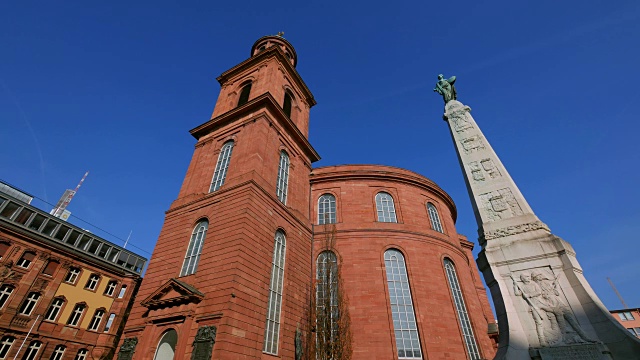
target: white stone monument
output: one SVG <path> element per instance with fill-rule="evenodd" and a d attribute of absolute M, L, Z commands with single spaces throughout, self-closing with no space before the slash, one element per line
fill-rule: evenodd
<path fill-rule="evenodd" d="M 479 240 L 482 247 L 477 262 L 493 297 L 500 331 L 497 359 L 519 360 L 542 359 L 640 359 L 640 342 L 614 319 L 590 287 L 576 258 L 575 252 L 568 242 L 552 234 L 547 226 L 538 219 L 470 114 L 470 108 L 455 99 L 454 77 L 449 79 L 449 89 L 442 76 L 439 83 L 445 85 L 433 90 L 440 92 L 446 100 L 444 119 L 448 122 L 479 228 Z"/>

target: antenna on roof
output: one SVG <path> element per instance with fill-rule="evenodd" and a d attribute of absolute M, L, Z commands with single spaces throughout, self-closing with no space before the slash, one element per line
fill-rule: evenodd
<path fill-rule="evenodd" d="M 66 209 L 70 202 L 81 186 L 85 179 L 89 173 L 89 171 L 87 171 L 82 178 L 74 190 L 67 189 L 59 200 L 54 209 L 51 210 L 50 214 L 61 219 L 66 220 L 68 219 L 71 213 L 68 211 Z"/>
<path fill-rule="evenodd" d="M 125 249 L 131 236 L 132 232 L 132 231 L 131 229 L 130 233 L 127 238 L 123 246 L 123 249 Z"/>
<path fill-rule="evenodd" d="M 607 279 L 609 283 L 618 297 L 625 309 L 627 309 L 629 308 L 615 286 L 612 281 L 608 276 Z"/>

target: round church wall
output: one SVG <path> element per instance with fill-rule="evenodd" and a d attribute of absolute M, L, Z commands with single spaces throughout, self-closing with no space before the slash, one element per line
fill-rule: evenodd
<path fill-rule="evenodd" d="M 456 208 L 451 198 L 434 182 L 416 173 L 404 169 L 375 165 L 342 165 L 313 169 L 311 176 L 311 215 L 314 226 L 314 266 L 321 252 L 329 248 L 337 255 L 344 291 L 348 298 L 351 321 L 353 359 L 392 359 L 400 357 L 439 359 L 491 358 L 495 353 L 495 343 L 488 335 L 488 326 L 495 322 L 471 252 L 473 245 L 455 230 Z M 463 301 L 467 316 L 458 311 Z M 448 275 L 444 262 L 450 261 Z M 476 339 L 466 342 L 464 337 Z"/>

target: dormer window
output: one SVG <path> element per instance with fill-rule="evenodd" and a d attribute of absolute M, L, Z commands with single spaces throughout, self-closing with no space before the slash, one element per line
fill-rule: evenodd
<path fill-rule="evenodd" d="M 240 106 L 248 102 L 250 93 L 251 92 L 252 82 L 248 82 L 242 87 L 239 98 L 238 102 L 238 106 Z"/>

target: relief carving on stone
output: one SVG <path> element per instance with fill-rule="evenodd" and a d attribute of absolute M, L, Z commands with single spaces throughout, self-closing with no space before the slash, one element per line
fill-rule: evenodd
<path fill-rule="evenodd" d="M 452 106 L 448 110 L 446 115 L 448 120 L 452 122 L 452 126 L 455 131 L 459 133 L 464 132 L 465 130 L 473 128 L 473 126 L 469 120 L 468 115 L 470 108 L 459 103 L 452 103 Z"/>
<path fill-rule="evenodd" d="M 521 298 L 527 306 L 532 319 L 535 323 L 536 333 L 541 347 L 588 343 L 593 343 L 578 323 L 571 310 L 564 302 L 561 297 L 561 292 L 558 285 L 558 276 L 554 276 L 548 270 L 535 269 L 509 275 L 513 283 L 514 295 Z"/>
<path fill-rule="evenodd" d="M 120 350 L 118 354 L 118 360 L 131 360 L 135 351 L 136 346 L 138 342 L 138 341 L 137 337 L 131 337 L 133 338 L 128 338 L 124 339 L 123 343 L 120 348 Z"/>
<path fill-rule="evenodd" d="M 509 188 L 504 188 L 480 195 L 481 208 L 487 216 L 489 222 L 521 215 L 523 215 L 522 209 Z"/>
<path fill-rule="evenodd" d="M 498 168 L 492 160 L 488 158 L 478 161 L 474 161 L 469 163 L 469 168 L 471 172 L 472 178 L 476 181 L 484 181 L 486 178 L 485 174 L 492 179 L 502 176 Z"/>
<path fill-rule="evenodd" d="M 193 343 L 193 350 L 191 358 L 193 360 L 210 360 L 211 358 L 217 330 L 216 326 L 201 326 L 198 330 Z"/>
<path fill-rule="evenodd" d="M 488 231 L 481 234 L 482 237 L 486 240 L 490 240 L 495 239 L 500 237 L 504 237 L 525 232 L 538 230 L 542 229 L 551 232 L 547 225 L 540 221 L 534 221 L 536 222 L 522 224 L 514 226 L 510 226 L 492 231 Z"/>
<path fill-rule="evenodd" d="M 470 154 L 474 152 L 474 151 L 478 151 L 484 149 L 485 147 L 484 143 L 482 139 L 479 135 L 475 135 L 465 139 L 460 140 L 465 154 Z"/>

